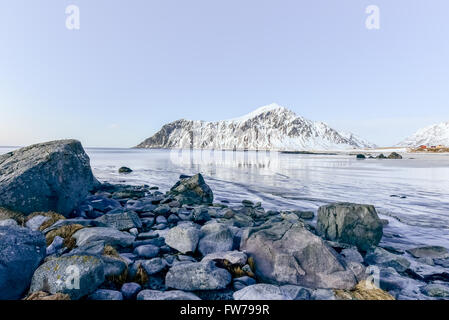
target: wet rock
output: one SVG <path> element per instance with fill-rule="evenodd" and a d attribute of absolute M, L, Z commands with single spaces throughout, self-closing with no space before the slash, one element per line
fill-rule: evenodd
<path fill-rule="evenodd" d="M 106 244 L 116 247 L 130 247 L 134 241 L 135 237 L 127 233 L 122 232 L 117 230 L 113 228 L 99 227 L 95 227 L 93 228 L 85 228 L 80 230 L 76 232 L 72 237 L 76 239 L 76 243 L 78 247 L 82 246 L 91 242 L 102 241 Z"/>
<path fill-rule="evenodd" d="M 0 227 L 0 300 L 9 300 L 18 299 L 22 296 L 29 285 L 34 272 L 46 255 L 46 241 L 44 235 L 40 232 L 16 226 L 10 226 L 8 227 Z"/>
<path fill-rule="evenodd" d="M 339 259 L 338 254 L 320 238 L 307 230 L 304 224 L 300 222 L 293 224 L 286 221 L 277 222 L 273 219 L 261 226 L 246 230 L 242 239 L 241 249 L 254 259 L 256 275 L 262 280 L 269 283 L 290 284 L 316 288 L 341 288 L 345 289 L 352 288 L 356 283 L 356 277 L 352 270 L 347 269 Z"/>
<path fill-rule="evenodd" d="M 188 224 L 182 224 L 170 229 L 167 233 L 165 237 L 165 241 L 167 245 L 176 250 L 182 253 L 195 252 L 199 241 L 200 232 L 194 225 Z"/>
<path fill-rule="evenodd" d="M 255 284 L 246 287 L 240 290 L 235 292 L 233 296 L 235 300 L 292 300 L 292 298 L 284 293 L 279 286 L 268 284 Z"/>
<path fill-rule="evenodd" d="M 439 246 L 423 246 L 425 247 L 421 247 L 413 248 L 406 251 L 411 254 L 413 257 L 418 258 L 423 258 L 442 259 L 449 258 L 449 251 L 447 248 Z"/>
<path fill-rule="evenodd" d="M 35 272 L 33 276 L 30 288 L 30 292 L 44 291 L 53 294 L 60 293 L 69 294 L 72 300 L 76 300 L 95 292 L 98 287 L 105 281 L 103 265 L 101 259 L 93 256 L 68 256 L 53 259 L 41 265 Z"/>
<path fill-rule="evenodd" d="M 123 296 L 124 300 L 132 300 L 136 299 L 137 295 L 141 290 L 142 289 L 141 285 L 137 283 L 132 282 L 130 283 L 125 283 L 121 288 L 121 292 Z"/>
<path fill-rule="evenodd" d="M 232 250 L 233 246 L 233 234 L 229 228 L 226 225 L 217 223 L 211 223 L 204 226 L 200 229 L 200 238 L 198 246 L 198 250 L 203 256 L 210 253 L 219 252 L 224 252 Z"/>
<path fill-rule="evenodd" d="M 161 292 L 163 291 L 149 290 L 142 290 L 137 296 L 137 300 L 201 300 L 199 297 L 194 294 L 190 292 L 186 292 L 177 290 L 167 291 Z"/>
<path fill-rule="evenodd" d="M 403 272 L 409 268 L 411 264 L 406 258 L 398 255 L 393 254 L 379 247 L 372 252 L 369 252 L 365 257 L 365 262 L 369 265 L 375 265 L 385 267 L 390 267 L 394 268 L 397 272 Z"/>
<path fill-rule="evenodd" d="M 193 204 L 213 203 L 213 195 L 212 191 L 209 186 L 205 182 L 203 177 L 200 173 L 192 177 L 179 180 L 171 189 L 169 193 L 172 196 L 179 202 L 182 204 L 195 205 Z"/>
<path fill-rule="evenodd" d="M 114 228 L 121 231 L 128 230 L 134 228 L 142 228 L 142 223 L 138 215 L 134 212 L 130 211 L 121 213 L 113 214 L 106 214 L 94 220 L 106 226 Z"/>
<path fill-rule="evenodd" d="M 318 211 L 317 231 L 327 239 L 341 242 L 357 246 L 359 250 L 366 251 L 372 247 L 377 246 L 381 239 L 383 234 L 383 227 L 374 206 L 346 203 L 338 203 L 320 207 Z"/>
<path fill-rule="evenodd" d="M 123 174 L 127 174 L 133 172 L 133 170 L 127 167 L 120 167 L 118 170 L 119 173 Z"/>
<path fill-rule="evenodd" d="M 223 289 L 230 283 L 232 278 L 230 273 L 224 269 L 217 268 L 214 262 L 211 261 L 206 263 L 188 263 L 178 264 L 171 267 L 166 276 L 166 283 L 167 287 L 186 291 L 205 290 L 212 290 Z"/>
<path fill-rule="evenodd" d="M 73 140 L 60 140 L 30 146 L 0 156 L 0 206 L 27 214 L 34 212 L 44 212 L 53 211 L 68 216 L 89 194 L 99 183 L 92 174 L 89 158 L 82 147 L 80 142 Z"/>
<path fill-rule="evenodd" d="M 89 301 L 90 300 L 101 300 L 114 301 L 118 301 L 123 300 L 123 296 L 121 292 L 119 291 L 103 289 L 99 289 L 95 291 L 95 292 L 88 296 Z"/>

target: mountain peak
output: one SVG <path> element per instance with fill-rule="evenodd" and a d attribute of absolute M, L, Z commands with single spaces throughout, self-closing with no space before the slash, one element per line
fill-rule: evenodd
<path fill-rule="evenodd" d="M 260 107 L 249 113 L 245 115 L 240 117 L 227 120 L 227 121 L 232 122 L 240 122 L 248 120 L 256 117 L 262 114 L 269 112 L 289 112 L 293 113 L 293 112 L 286 108 L 275 103 L 273 103 L 268 105 Z"/>
<path fill-rule="evenodd" d="M 440 145 L 449 146 L 449 120 L 448 122 L 444 122 L 425 127 L 418 130 L 414 134 L 398 144 L 398 146 L 409 147 L 417 147 L 421 145 L 434 146 Z"/>

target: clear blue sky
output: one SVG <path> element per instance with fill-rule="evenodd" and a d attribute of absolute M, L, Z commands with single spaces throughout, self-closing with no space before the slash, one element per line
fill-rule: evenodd
<path fill-rule="evenodd" d="M 87 146 L 133 146 L 154 133 L 165 123 L 180 118 L 210 120 L 233 118 L 275 101 L 312 120 L 323 120 L 335 128 L 351 131 L 380 145 L 393 145 L 422 126 L 449 120 L 449 0 L 338 0 L 188 0 L 1 0 L 0 8 L 0 145 L 21 145 L 61 138 L 78 138 Z M 71 31 L 65 28 L 65 9 L 70 3 L 80 7 L 80 31 Z M 380 7 L 380 30 L 365 29 L 365 7 L 373 4 Z"/>

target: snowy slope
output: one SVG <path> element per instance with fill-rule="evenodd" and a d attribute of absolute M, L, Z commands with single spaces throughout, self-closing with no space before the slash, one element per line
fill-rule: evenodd
<path fill-rule="evenodd" d="M 449 146 L 449 122 L 443 122 L 443 123 L 432 125 L 421 129 L 411 136 L 398 144 L 398 146 L 411 147 L 417 147 L 421 145 L 435 146 L 440 145 Z"/>
<path fill-rule="evenodd" d="M 196 149 L 241 150 L 307 150 L 311 151 L 326 150 L 341 150 L 372 147 L 376 146 L 348 133 L 338 132 L 322 122 L 314 122 L 297 115 L 293 112 L 276 104 L 272 104 L 260 108 L 242 117 L 233 119 L 214 122 L 180 120 L 164 125 L 160 131 L 137 146 L 137 148 L 188 148 L 192 147 Z"/>

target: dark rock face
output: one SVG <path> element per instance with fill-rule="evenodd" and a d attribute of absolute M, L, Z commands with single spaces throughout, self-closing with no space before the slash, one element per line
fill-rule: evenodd
<path fill-rule="evenodd" d="M 276 221 L 272 220 L 259 227 L 251 228 L 245 231 L 242 237 L 241 249 L 254 259 L 255 265 L 255 273 L 262 281 L 277 284 L 289 284 L 315 288 L 351 289 L 356 283 L 356 278 L 353 272 L 347 268 L 339 259 L 337 254 L 333 249 L 326 245 L 323 240 L 306 229 L 303 223 L 299 222 L 294 224 L 287 221 Z"/>
<path fill-rule="evenodd" d="M 127 167 L 123 167 L 119 168 L 118 172 L 124 174 L 130 173 L 134 171 L 133 170 Z"/>
<path fill-rule="evenodd" d="M 395 152 L 392 152 L 388 157 L 388 159 L 402 159 L 403 157 L 399 154 Z"/>
<path fill-rule="evenodd" d="M 329 240 L 341 242 L 357 246 L 358 249 L 366 251 L 380 242 L 383 234 L 383 226 L 381 221 L 378 216 L 374 206 L 370 205 L 353 204 L 349 203 L 338 203 L 320 207 L 318 211 L 317 231 Z"/>
<path fill-rule="evenodd" d="M 189 178 L 182 179 L 177 182 L 171 189 L 169 193 L 178 201 L 182 204 L 194 205 L 195 204 L 209 204 L 213 202 L 213 193 L 209 186 L 205 182 L 203 177 L 201 174 L 197 174 Z"/>
<path fill-rule="evenodd" d="M 362 154 L 357 154 L 356 158 L 359 159 L 366 159 L 366 156 Z"/>
<path fill-rule="evenodd" d="M 80 142 L 73 140 L 60 140 L 34 145 L 0 156 L 0 206 L 28 214 L 38 211 L 55 211 L 66 216 L 84 200 L 91 190 L 99 184 L 92 173 L 89 159 Z"/>
<path fill-rule="evenodd" d="M 46 241 L 44 236 L 41 232 L 35 231 L 25 228 L 14 226 L 9 227 L 0 227 L 0 300 L 20 299 L 25 292 L 29 285 L 34 272 L 46 255 Z"/>

